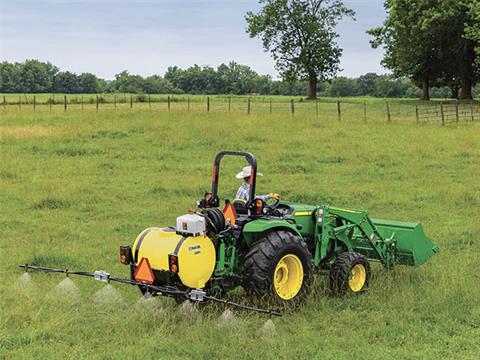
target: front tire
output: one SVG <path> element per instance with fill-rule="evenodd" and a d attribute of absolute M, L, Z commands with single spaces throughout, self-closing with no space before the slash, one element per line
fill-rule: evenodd
<path fill-rule="evenodd" d="M 243 275 L 244 279 L 243 287 L 249 292 L 258 295 L 267 295 L 272 297 L 277 304 L 286 305 L 296 304 L 302 300 L 308 292 L 311 285 L 312 277 L 312 271 L 311 256 L 308 250 L 306 243 L 290 232 L 281 230 L 279 231 L 273 231 L 266 234 L 252 245 L 245 258 Z"/>
<path fill-rule="evenodd" d="M 367 258 L 363 255 L 355 252 L 344 252 L 335 259 L 330 272 L 330 289 L 334 295 L 342 295 L 348 293 L 354 293 L 354 294 L 362 292 L 368 287 L 371 276 L 371 272 L 370 265 Z"/>

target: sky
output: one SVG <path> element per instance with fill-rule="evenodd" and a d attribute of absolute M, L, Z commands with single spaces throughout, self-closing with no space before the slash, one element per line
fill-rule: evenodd
<path fill-rule="evenodd" d="M 114 75 L 124 70 L 144 76 L 155 74 L 163 75 L 169 66 L 175 65 L 185 68 L 194 64 L 217 66 L 232 60 L 251 67 L 260 74 L 269 74 L 278 79 L 271 56 L 262 49 L 261 39 L 251 39 L 245 32 L 245 12 L 259 10 L 258 0 L 149 0 L 145 1 L 125 0 L 0 0 L 0 61 L 21 62 L 28 58 L 49 61 L 62 69 L 78 73 L 91 72 L 105 79 L 113 79 Z M 369 72 L 386 73 L 385 69 L 380 65 L 383 51 L 371 49 L 366 30 L 381 25 L 385 17 L 382 0 L 344 0 L 346 5 L 356 11 L 356 21 L 344 18 L 336 28 L 340 36 L 338 43 L 344 50 L 341 60 L 342 76 L 357 76 Z"/>

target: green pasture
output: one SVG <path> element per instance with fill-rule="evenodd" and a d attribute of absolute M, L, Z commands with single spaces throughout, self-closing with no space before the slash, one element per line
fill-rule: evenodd
<path fill-rule="evenodd" d="M 413 107 L 407 102 L 408 112 L 393 113 L 391 124 L 386 122 L 384 101 L 365 100 L 371 105 L 366 124 L 363 118 L 363 101 L 345 106 L 341 123 L 337 120 L 336 102 L 322 103 L 318 117 L 313 103 L 301 103 L 292 117 L 286 100 L 287 110 L 270 113 L 266 102 L 258 112 L 247 113 L 222 111 L 209 111 L 189 111 L 184 108 L 165 110 L 165 103 L 135 104 L 132 110 L 125 104 L 115 110 L 110 103 L 96 111 L 94 104 L 81 109 L 79 103 L 64 111 L 61 105 L 24 106 L 0 106 L 0 319 L 0 358 L 73 359 L 234 359 L 478 359 L 480 348 L 480 122 L 467 122 L 445 126 L 416 124 Z M 118 262 L 118 246 L 131 243 L 145 227 L 170 225 L 210 188 L 212 157 L 222 149 L 250 151 L 256 154 L 263 177 L 259 178 L 258 193 L 277 192 L 286 200 L 369 210 L 371 217 L 422 222 L 426 232 L 440 248 L 440 252 L 420 268 L 400 267 L 387 271 L 373 263 L 374 280 L 367 292 L 359 296 L 339 298 L 329 296 L 325 276 L 317 275 L 312 295 L 302 307 L 273 320 L 275 332 L 259 332 L 267 319 L 261 315 L 235 311 L 236 323 L 223 325 L 218 319 L 224 309 L 216 306 L 201 307 L 196 315 L 183 314 L 172 300 L 163 298 L 139 305 L 140 293 L 136 288 L 113 284 L 121 300 L 98 301 L 98 293 L 105 285 L 88 279 L 71 278 L 79 290 L 68 295 L 55 288 L 63 275 L 31 274 L 31 285 L 21 281 L 18 264 L 26 263 L 90 271 L 104 269 L 118 276 L 129 277 L 128 269 Z M 230 199 L 238 184 L 233 177 L 240 164 L 231 162 L 223 170 L 219 192 Z M 241 288 L 227 296 L 238 301 L 245 301 Z"/>

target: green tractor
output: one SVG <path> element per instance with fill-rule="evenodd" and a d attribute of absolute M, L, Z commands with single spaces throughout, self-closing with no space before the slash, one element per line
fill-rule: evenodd
<path fill-rule="evenodd" d="M 205 297 L 216 296 L 241 285 L 248 293 L 266 297 L 274 303 L 285 305 L 297 304 L 307 294 L 312 282 L 313 271 L 329 271 L 329 287 L 333 294 L 359 293 L 366 289 L 371 279 L 370 261 L 378 261 L 388 269 L 397 264 L 419 266 L 439 250 L 425 234 L 421 224 L 377 219 L 371 219 L 366 211 L 339 208 L 327 205 L 307 205 L 290 203 L 278 200 L 265 202 L 262 198 L 255 196 L 257 173 L 257 161 L 250 152 L 222 151 L 216 155 L 213 166 L 212 189 L 198 204 L 199 210 L 177 218 L 176 227 L 152 227 L 141 232 L 131 247 L 121 246 L 121 262 L 131 267 L 131 277 L 134 282 L 180 290 L 188 294 L 192 300 L 201 300 Z M 248 202 L 226 200 L 224 209 L 220 210 L 220 199 L 218 189 L 221 160 L 226 156 L 239 156 L 245 158 L 251 167 L 249 186 L 250 194 Z M 139 285 L 142 292 L 151 291 L 151 287 Z"/>

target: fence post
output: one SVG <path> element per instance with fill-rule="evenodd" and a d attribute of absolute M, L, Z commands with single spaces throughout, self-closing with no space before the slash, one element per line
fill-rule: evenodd
<path fill-rule="evenodd" d="M 291 113 L 293 116 L 295 111 L 294 104 L 294 100 L 292 97 L 291 102 Z"/>
<path fill-rule="evenodd" d="M 250 98 L 248 98 L 247 103 L 247 112 L 248 116 L 250 114 L 251 106 L 250 102 Z"/>
<path fill-rule="evenodd" d="M 341 106 L 340 101 L 337 101 L 337 109 L 338 121 L 341 122 Z"/>
<path fill-rule="evenodd" d="M 5 110 L 6 108 L 6 98 L 4 94 L 3 96 L 3 106 Z"/>
<path fill-rule="evenodd" d="M 416 122 L 418 126 L 419 123 L 419 114 L 418 105 L 415 105 L 415 106 Z"/>
<path fill-rule="evenodd" d="M 167 106 L 169 112 L 171 108 L 171 99 L 169 95 L 167 98 Z"/>
<path fill-rule="evenodd" d="M 130 106 L 131 110 L 133 107 L 133 97 L 134 96 L 130 95 Z"/>
<path fill-rule="evenodd" d="M 442 126 L 446 125 L 445 124 L 444 110 L 443 106 L 443 102 L 441 103 L 440 104 L 441 116 Z"/>
<path fill-rule="evenodd" d="M 187 97 L 187 112 L 190 112 L 190 99 L 191 98 Z"/>
<path fill-rule="evenodd" d="M 471 104 L 470 111 L 471 109 L 471 115 L 472 121 L 473 123 L 475 119 L 474 116 L 474 112 L 473 101 Z"/>
<path fill-rule="evenodd" d="M 96 110 L 98 113 L 99 109 L 99 96 L 100 95 L 96 94 Z"/>
<path fill-rule="evenodd" d="M 229 97 L 228 102 L 228 111 L 230 114 L 231 110 L 231 97 Z"/>
<path fill-rule="evenodd" d="M 367 105 L 365 101 L 364 101 L 363 105 L 364 109 L 363 108 L 364 112 L 363 117 L 364 117 L 364 121 L 366 124 L 367 120 Z"/>
<path fill-rule="evenodd" d="M 457 104 L 456 102 L 455 107 L 456 123 L 460 122 L 459 121 L 459 113 L 458 102 Z"/>
<path fill-rule="evenodd" d="M 49 97 L 49 110 L 51 113 L 52 109 L 52 103 L 53 101 L 51 97 Z"/>
<path fill-rule="evenodd" d="M 64 111 L 68 110 L 67 109 L 67 97 L 68 96 L 64 95 Z"/>
<path fill-rule="evenodd" d="M 34 94 L 33 99 L 33 110 L 36 111 L 36 97 Z"/>
<path fill-rule="evenodd" d="M 207 97 L 207 112 L 211 111 L 210 110 L 210 99 L 208 95 Z"/>
<path fill-rule="evenodd" d="M 272 109 L 273 111 L 272 106 L 272 99 L 270 99 L 269 102 L 269 106 L 270 114 L 272 114 Z"/>
<path fill-rule="evenodd" d="M 389 103 L 387 100 L 386 104 L 387 116 L 387 120 L 389 124 L 391 121 L 391 117 Z"/>
<path fill-rule="evenodd" d="M 116 95 L 114 95 L 114 108 L 116 111 Z"/>
<path fill-rule="evenodd" d="M 320 116 L 319 115 L 319 104 L 317 99 L 315 104 L 316 106 L 316 117 Z"/>

